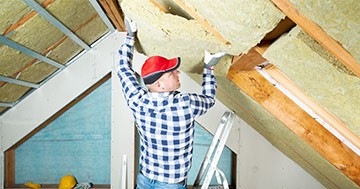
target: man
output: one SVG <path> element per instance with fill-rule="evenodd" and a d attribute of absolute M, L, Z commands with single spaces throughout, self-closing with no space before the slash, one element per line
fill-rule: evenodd
<path fill-rule="evenodd" d="M 182 93 L 178 92 L 180 85 L 178 69 L 180 65 L 181 59 L 177 58 L 168 59 L 160 56 L 153 56 L 148 58 L 143 65 L 141 71 L 141 75 L 146 88 L 142 87 L 138 82 L 132 68 L 133 49 L 137 28 L 134 22 L 126 18 L 125 22 L 127 30 L 127 35 L 124 43 L 119 50 L 120 58 L 118 74 L 122 87 L 123 92 L 128 105 L 132 111 L 139 134 L 140 138 L 140 172 L 137 177 L 137 189 L 165 188 L 168 189 L 177 188 L 181 189 L 186 188 L 186 182 L 189 170 L 191 166 L 194 134 L 194 126 L 195 118 L 207 112 L 207 110 L 213 106 L 215 102 L 216 81 L 213 72 L 213 67 L 222 57 L 226 53 L 218 53 L 214 55 L 205 54 L 205 66 L 203 74 L 202 94 Z"/>

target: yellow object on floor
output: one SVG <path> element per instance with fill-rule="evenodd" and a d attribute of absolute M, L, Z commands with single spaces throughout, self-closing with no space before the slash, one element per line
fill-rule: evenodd
<path fill-rule="evenodd" d="M 30 188 L 37 189 L 41 188 L 41 185 L 36 183 L 28 182 L 24 184 L 26 186 Z"/>
<path fill-rule="evenodd" d="M 76 178 L 74 176 L 70 175 L 66 175 L 62 177 L 60 181 L 60 183 L 58 189 L 70 189 L 74 188 L 74 187 L 77 183 Z"/>

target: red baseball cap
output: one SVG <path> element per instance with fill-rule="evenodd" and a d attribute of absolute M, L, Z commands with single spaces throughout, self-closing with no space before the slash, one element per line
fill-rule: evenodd
<path fill-rule="evenodd" d="M 169 59 L 165 58 L 161 56 L 150 56 L 145 62 L 142 67 L 141 71 L 141 75 L 145 84 L 151 84 L 155 82 L 157 80 L 165 73 L 170 72 L 177 69 L 180 65 L 181 59 L 180 61 L 180 57 Z"/>

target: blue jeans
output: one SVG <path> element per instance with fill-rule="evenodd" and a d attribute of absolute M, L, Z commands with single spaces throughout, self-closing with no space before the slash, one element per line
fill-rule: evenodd
<path fill-rule="evenodd" d="M 186 189 L 186 182 L 182 183 L 184 184 L 174 183 L 167 183 L 161 182 L 147 178 L 143 174 L 139 173 L 137 177 L 137 185 L 136 189 Z"/>

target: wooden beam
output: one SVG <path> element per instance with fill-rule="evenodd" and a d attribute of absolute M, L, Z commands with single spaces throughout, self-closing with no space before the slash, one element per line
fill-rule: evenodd
<path fill-rule="evenodd" d="M 12 187 L 15 185 L 15 149 L 12 148 L 12 149 L 7 150 L 5 153 L 5 188 Z"/>
<path fill-rule="evenodd" d="M 263 39 L 262 40 L 268 41 L 272 41 L 277 39 L 278 38 L 283 34 L 287 32 L 296 25 L 292 20 L 287 17 L 283 18 L 278 24 L 271 32 L 267 33 Z"/>
<path fill-rule="evenodd" d="M 201 17 L 201 15 L 199 15 L 193 10 L 184 3 L 183 0 L 174 0 L 174 1 L 177 5 L 183 9 L 197 21 L 203 26 L 207 29 L 206 30 L 210 32 L 211 33 L 223 43 L 226 44 L 230 44 L 230 42 L 223 38 L 221 34 L 204 18 Z"/>
<path fill-rule="evenodd" d="M 155 7 L 159 8 L 162 12 L 167 13 L 169 13 L 169 10 L 165 8 L 165 7 L 161 5 L 155 0 L 150 0 L 154 5 Z"/>
<path fill-rule="evenodd" d="M 122 11 L 116 0 L 99 0 L 99 2 L 105 11 L 106 13 L 117 29 L 119 31 L 125 31 L 126 29 L 124 21 L 124 19 Z"/>
<path fill-rule="evenodd" d="M 270 65 L 263 70 L 268 74 L 281 85 L 308 107 L 316 114 L 320 117 L 327 123 L 331 126 L 344 137 L 353 144 L 356 148 L 360 149 L 360 138 L 355 135 L 354 133 L 349 130 L 347 125 L 334 115 L 316 103 L 304 94 L 291 80 L 274 65 Z M 269 45 L 266 44 L 262 46 L 257 46 L 254 48 L 259 54 L 263 54 Z M 257 54 L 252 54 L 255 56 Z"/>
<path fill-rule="evenodd" d="M 258 56 L 258 54 L 256 50 L 256 48 L 251 48 L 247 54 L 243 54 L 239 56 L 234 56 L 233 59 L 231 67 L 236 70 L 243 71 L 249 71 L 254 69 L 254 67 L 266 61 L 266 59 L 261 56 Z"/>
<path fill-rule="evenodd" d="M 263 76 L 254 69 L 245 71 L 239 71 L 234 67 L 230 67 L 227 77 L 245 93 L 256 101 L 268 111 L 276 117 L 289 129 L 301 138 L 314 149 L 355 183 L 360 186 L 360 157 L 325 128 L 308 114 L 300 107 L 263 77 Z"/>
<path fill-rule="evenodd" d="M 281 11 L 299 26 L 307 33 L 312 37 L 321 45 L 337 58 L 341 62 L 350 70 L 357 76 L 360 77 L 360 65 L 352 55 L 340 44 L 330 36 L 320 27 L 300 13 L 289 0 L 271 0 Z"/>
<path fill-rule="evenodd" d="M 349 130 L 345 123 L 344 123 L 338 118 L 334 115 L 316 103 L 308 97 L 283 73 L 275 66 L 274 65 L 270 65 L 264 69 L 266 73 L 267 73 L 275 80 L 281 85 L 285 88 L 308 107 L 316 114 L 320 117 L 327 123 L 331 126 L 338 132 L 346 139 L 352 143 L 356 148 L 360 149 L 360 138 L 355 135 L 354 133 Z"/>

